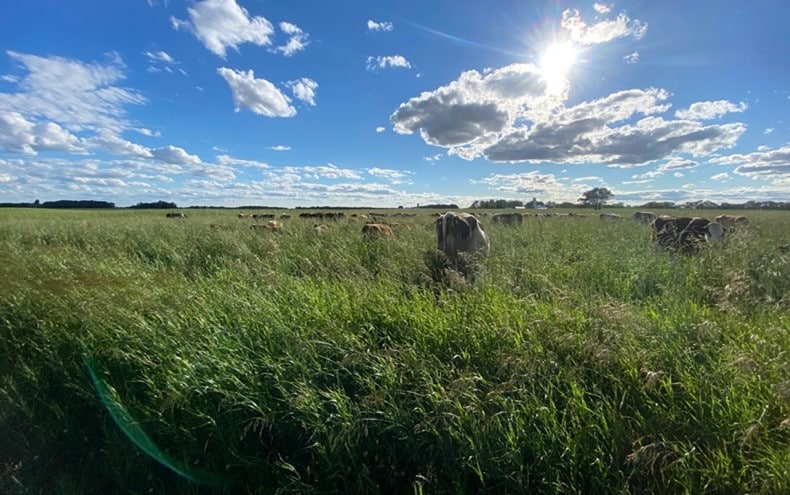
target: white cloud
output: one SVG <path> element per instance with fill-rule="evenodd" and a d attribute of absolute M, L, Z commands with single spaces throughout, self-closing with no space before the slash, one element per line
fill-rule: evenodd
<path fill-rule="evenodd" d="M 407 178 L 414 173 L 402 170 L 386 169 L 376 167 L 367 169 L 367 173 L 372 176 L 385 178 L 393 184 L 410 184 L 413 182 Z"/>
<path fill-rule="evenodd" d="M 0 149 L 10 153 L 18 153 L 34 155 L 41 151 L 54 151 L 83 154 L 87 153 L 80 139 L 70 133 L 65 129 L 57 124 L 52 122 L 36 123 L 28 120 L 18 112 L 7 112 L 0 110 Z"/>
<path fill-rule="evenodd" d="M 699 120 L 709 120 L 718 118 L 728 113 L 743 113 L 748 107 L 747 103 L 742 102 L 737 105 L 731 102 L 724 100 L 718 101 L 712 101 L 698 102 L 691 104 L 688 109 L 680 109 L 675 112 L 675 116 L 680 119 Z"/>
<path fill-rule="evenodd" d="M 307 103 L 312 106 L 316 106 L 315 99 L 315 91 L 318 87 L 318 83 L 312 79 L 306 78 L 301 78 L 297 80 L 287 82 L 286 84 L 291 90 L 294 96 L 298 99 Z"/>
<path fill-rule="evenodd" d="M 729 180 L 731 178 L 728 173 L 724 172 L 723 173 L 717 174 L 710 177 L 711 180 L 721 182 L 725 182 Z"/>
<path fill-rule="evenodd" d="M 97 148 L 103 151 L 111 154 L 137 158 L 154 158 L 152 151 L 143 146 L 124 139 L 114 134 L 105 133 L 101 135 L 96 136 L 86 139 L 86 143 L 92 147 Z"/>
<path fill-rule="evenodd" d="M 615 20 L 604 20 L 589 26 L 582 20 L 579 11 L 575 9 L 568 9 L 563 12 L 561 24 L 563 28 L 569 31 L 572 39 L 577 42 L 586 45 L 605 43 L 617 39 L 629 36 L 640 39 L 646 34 L 648 25 L 640 21 L 630 19 L 626 13 L 620 13 Z"/>
<path fill-rule="evenodd" d="M 361 176 L 357 172 L 350 169 L 342 169 L 333 164 L 330 163 L 324 166 L 313 166 L 287 167 L 283 169 L 286 172 L 313 179 L 327 178 L 328 179 L 339 179 L 343 178 L 348 179 L 361 179 Z"/>
<path fill-rule="evenodd" d="M 367 70 L 373 71 L 389 67 L 402 68 L 410 68 L 412 67 L 409 61 L 400 55 L 395 55 L 393 56 L 379 56 L 375 57 L 369 56 L 367 59 Z"/>
<path fill-rule="evenodd" d="M 73 132 L 110 130 L 118 133 L 132 125 L 125 117 L 125 105 L 144 104 L 147 100 L 140 92 L 116 85 L 124 78 L 122 61 L 118 59 L 117 54 L 108 54 L 111 62 L 107 64 L 89 63 L 58 57 L 44 57 L 8 51 L 10 57 L 24 66 L 28 73 L 18 80 L 19 93 L 0 93 L 0 111 L 16 112 L 31 120 L 51 121 Z"/>
<path fill-rule="evenodd" d="M 281 145 L 278 145 L 270 147 L 266 148 L 275 151 L 287 151 L 291 150 L 291 147 L 289 146 Z"/>
<path fill-rule="evenodd" d="M 385 131 L 386 130 L 385 127 L 379 126 L 380 127 L 376 127 L 375 131 L 378 133 L 381 133 Z"/>
<path fill-rule="evenodd" d="M 368 30 L 373 31 L 393 31 L 394 27 L 393 23 L 388 21 L 381 22 L 377 22 L 372 20 L 367 20 L 367 26 Z"/>
<path fill-rule="evenodd" d="M 423 161 L 424 160 L 428 162 L 435 162 L 440 160 L 444 155 L 440 153 L 431 156 L 423 157 Z"/>
<path fill-rule="evenodd" d="M 536 197 L 541 200 L 564 201 L 575 201 L 588 186 L 582 184 L 572 185 L 564 184 L 552 174 L 542 174 L 536 171 L 516 174 L 492 174 L 485 178 L 471 182 L 486 185 L 491 189 L 501 193 L 505 193 L 530 199 Z"/>
<path fill-rule="evenodd" d="M 596 12 L 600 14 L 606 14 L 612 11 L 613 5 L 611 4 L 608 5 L 600 3 L 594 3 L 593 7 Z"/>
<path fill-rule="evenodd" d="M 739 165 L 733 170 L 736 174 L 758 179 L 775 179 L 790 176 L 790 145 L 786 145 L 778 149 L 774 149 L 746 154 L 735 154 L 717 158 L 710 160 L 710 163 L 726 165 Z"/>
<path fill-rule="evenodd" d="M 400 105 L 390 118 L 397 133 L 406 134 L 418 131 L 426 143 L 447 148 L 449 153 L 467 159 L 483 156 L 490 161 L 507 162 L 602 163 L 623 168 L 666 158 L 678 153 L 699 156 L 734 146 L 746 129 L 745 125 L 738 123 L 704 126 L 698 122 L 683 120 L 666 120 L 658 116 L 670 108 L 668 91 L 657 89 L 620 91 L 596 100 L 584 102 L 572 107 L 563 107 L 562 101 L 547 94 L 545 85 L 532 65 L 517 64 L 491 71 L 482 75 L 474 71 L 464 72 L 458 80 L 431 92 L 426 92 Z"/>
<path fill-rule="evenodd" d="M 766 135 L 773 133 L 775 129 L 773 128 L 767 128 L 762 132 Z"/>
<path fill-rule="evenodd" d="M 150 61 L 157 62 L 162 62 L 166 64 L 172 64 L 176 63 L 174 59 L 167 53 L 163 51 L 153 52 L 147 51 L 143 53 Z"/>
<path fill-rule="evenodd" d="M 187 9 L 189 20 L 181 20 L 171 16 L 171 23 L 174 29 L 184 28 L 192 32 L 204 45 L 209 51 L 225 59 L 228 47 L 238 51 L 238 46 L 244 43 L 251 43 L 258 46 L 268 46 L 272 43 L 271 38 L 274 33 L 274 28 L 271 22 L 261 16 L 250 16 L 247 10 L 237 4 L 235 0 L 202 0 Z"/>
<path fill-rule="evenodd" d="M 400 105 L 390 118 L 396 132 L 404 135 L 419 131 L 422 138 L 429 144 L 448 148 L 450 153 L 472 158 L 479 155 L 482 148 L 495 142 L 499 134 L 511 128 L 517 118 L 537 119 L 539 114 L 545 114 L 559 102 L 546 96 L 546 86 L 535 67 L 528 64 L 516 64 L 482 74 L 476 71 L 463 72 L 459 79 L 430 92 L 426 92 Z"/>
<path fill-rule="evenodd" d="M 264 162 L 253 160 L 246 160 L 242 159 L 234 158 L 228 155 L 217 155 L 217 164 L 224 166 L 241 166 L 250 168 L 263 169 L 271 169 L 270 165 Z"/>
<path fill-rule="evenodd" d="M 286 44 L 281 46 L 279 46 L 272 50 L 273 52 L 282 53 L 284 56 L 289 57 L 300 51 L 304 50 L 310 43 L 308 35 L 302 31 L 299 27 L 294 24 L 286 22 L 280 22 L 280 29 L 286 34 L 290 36 Z"/>
<path fill-rule="evenodd" d="M 154 158 L 163 161 L 163 162 L 178 165 L 200 165 L 202 160 L 197 156 L 188 154 L 184 149 L 170 145 L 166 146 L 167 147 L 155 148 L 150 150 Z"/>
<path fill-rule="evenodd" d="M 290 99 L 270 82 L 264 79 L 256 79 L 252 70 L 245 72 L 222 67 L 216 70 L 227 82 L 232 92 L 234 103 L 234 108 L 237 113 L 243 106 L 257 114 L 269 117 L 291 117 L 296 115 L 296 109 L 290 105 Z"/>
<path fill-rule="evenodd" d="M 623 57 L 623 60 L 628 64 L 634 64 L 638 62 L 639 58 L 639 52 L 635 51 Z"/>

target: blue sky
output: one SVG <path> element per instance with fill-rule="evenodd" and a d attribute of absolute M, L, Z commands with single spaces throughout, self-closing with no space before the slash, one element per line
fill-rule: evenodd
<path fill-rule="evenodd" d="M 114 201 L 119 207 L 163 199 L 180 205 L 363 206 L 389 207 L 452 202 L 464 207 L 479 199 L 499 198 L 575 202 L 585 190 L 607 186 L 621 203 L 767 200 L 790 201 L 790 36 L 786 29 L 790 3 L 779 0 L 742 2 L 700 1 L 482 1 L 146 0 L 109 2 L 97 0 L 29 0 L 5 4 L 0 19 L 0 203 L 79 199 Z"/>

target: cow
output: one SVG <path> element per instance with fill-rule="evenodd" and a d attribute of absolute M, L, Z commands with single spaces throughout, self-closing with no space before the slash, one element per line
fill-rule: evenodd
<path fill-rule="evenodd" d="M 180 213 L 170 212 L 171 213 L 167 213 L 166 216 L 168 218 L 187 218 L 187 217 L 184 213 Z"/>
<path fill-rule="evenodd" d="M 477 254 L 486 254 L 490 248 L 490 242 L 484 230 L 482 225 L 474 215 L 462 212 L 448 212 L 436 219 L 436 228 L 438 243 L 438 249 L 444 253 L 450 260 L 457 260 L 462 253 Z"/>
<path fill-rule="evenodd" d="M 324 224 L 315 224 L 314 226 L 314 230 L 317 234 L 321 235 L 329 230 L 328 226 Z"/>
<path fill-rule="evenodd" d="M 733 215 L 723 214 L 715 217 L 714 222 L 721 224 L 725 228 L 730 230 L 741 226 L 745 226 L 749 224 L 748 218 L 742 215 Z"/>
<path fill-rule="evenodd" d="M 515 213 L 496 213 L 491 216 L 492 223 L 513 226 L 518 226 L 522 225 L 523 219 L 522 214 L 513 212 Z"/>
<path fill-rule="evenodd" d="M 611 213 L 601 213 L 599 217 L 603 220 L 608 221 L 619 221 L 623 220 L 623 219 L 622 215 Z"/>
<path fill-rule="evenodd" d="M 252 217 L 256 220 L 267 220 L 274 219 L 276 215 L 272 214 L 253 214 Z"/>
<path fill-rule="evenodd" d="M 655 213 L 649 212 L 644 212 L 638 211 L 633 214 L 633 219 L 638 222 L 643 223 L 649 223 L 653 221 L 656 217 Z"/>
<path fill-rule="evenodd" d="M 361 232 L 369 238 L 378 237 L 392 237 L 393 233 L 392 229 L 389 225 L 385 224 L 375 223 L 368 223 L 363 226 Z"/>
<path fill-rule="evenodd" d="M 664 215 L 656 218 L 651 224 L 652 232 L 652 240 L 660 247 L 676 248 L 684 252 L 693 252 L 704 242 L 713 243 L 721 243 L 724 239 L 724 229 L 720 224 L 701 217 L 673 217 Z"/>
<path fill-rule="evenodd" d="M 239 213 L 238 216 L 239 219 L 250 219 L 252 218 L 252 214 L 248 213 Z"/>

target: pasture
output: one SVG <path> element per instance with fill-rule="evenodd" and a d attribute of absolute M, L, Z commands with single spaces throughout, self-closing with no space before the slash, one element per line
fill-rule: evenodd
<path fill-rule="evenodd" d="M 491 241 L 490 253 L 468 280 L 442 268 L 436 256 L 435 219 L 425 210 L 387 210 L 394 236 L 365 239 L 359 219 L 312 220 L 290 210 L 281 230 L 249 228 L 253 220 L 237 218 L 238 210 L 185 210 L 187 218 L 165 218 L 165 211 L 0 209 L 0 493 L 329 493 L 770 494 L 790 492 L 790 212 L 747 211 L 751 226 L 729 236 L 725 243 L 688 256 L 653 247 L 648 226 L 627 218 L 607 223 L 596 217 L 528 217 L 518 226 L 494 225 L 487 216 L 479 217 Z M 712 219 L 719 211 L 694 211 Z M 329 226 L 319 236 L 316 222 Z"/>

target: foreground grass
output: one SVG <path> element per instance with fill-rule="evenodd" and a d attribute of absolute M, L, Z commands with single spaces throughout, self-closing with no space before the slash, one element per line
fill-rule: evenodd
<path fill-rule="evenodd" d="M 471 284 L 447 272 L 437 277 L 431 216 L 399 218 L 395 239 L 381 243 L 363 243 L 357 222 L 332 223 L 329 235 L 316 236 L 311 221 L 291 218 L 282 234 L 254 231 L 228 211 L 195 211 L 186 221 L 165 219 L 160 212 L 0 211 L 0 428 L 7 433 L 0 445 L 0 491 L 63 493 L 608 493 L 781 493 L 790 490 L 790 380 L 787 350 L 790 346 L 790 257 L 779 248 L 790 241 L 790 216 L 782 212 L 750 212 L 754 229 L 731 237 L 726 245 L 691 257 L 653 250 L 646 227 L 632 223 L 602 224 L 597 218 L 530 218 L 518 229 L 486 225 L 493 249 Z"/>

